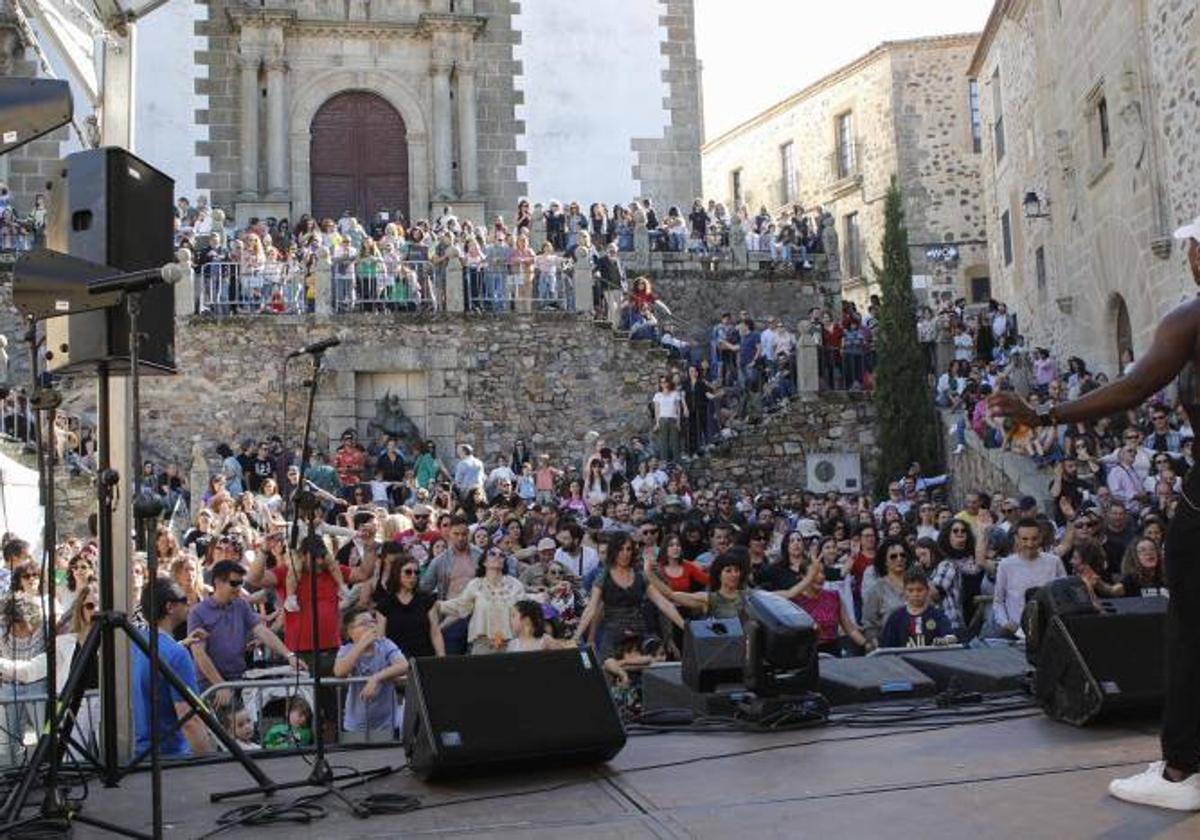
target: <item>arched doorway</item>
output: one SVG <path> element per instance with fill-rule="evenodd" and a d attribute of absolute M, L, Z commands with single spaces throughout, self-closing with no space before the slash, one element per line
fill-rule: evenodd
<path fill-rule="evenodd" d="M 1116 356 L 1115 365 L 1118 375 L 1123 372 L 1125 365 L 1129 362 L 1134 360 L 1132 329 L 1127 305 L 1122 295 L 1114 293 L 1110 300 L 1110 325 L 1116 340 L 1115 347 Z"/>
<path fill-rule="evenodd" d="M 318 219 L 339 217 L 347 209 L 367 226 L 379 210 L 403 213 L 407 220 L 409 192 L 408 149 L 405 124 L 399 113 L 382 97 L 366 91 L 347 91 L 328 99 L 316 113 L 310 127 L 310 166 L 312 215 Z"/>

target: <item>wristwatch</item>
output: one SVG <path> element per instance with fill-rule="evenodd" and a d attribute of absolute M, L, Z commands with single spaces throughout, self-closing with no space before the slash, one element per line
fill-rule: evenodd
<path fill-rule="evenodd" d="M 1038 425 L 1042 427 L 1055 426 L 1059 425 L 1056 407 L 1050 404 L 1042 404 L 1037 407 Z"/>

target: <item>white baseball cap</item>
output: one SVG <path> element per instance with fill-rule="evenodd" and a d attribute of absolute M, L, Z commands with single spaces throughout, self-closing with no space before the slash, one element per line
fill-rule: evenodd
<path fill-rule="evenodd" d="M 1193 239 L 1200 242 L 1200 217 L 1198 217 L 1189 224 L 1183 226 L 1176 230 L 1173 238 L 1181 240 Z"/>

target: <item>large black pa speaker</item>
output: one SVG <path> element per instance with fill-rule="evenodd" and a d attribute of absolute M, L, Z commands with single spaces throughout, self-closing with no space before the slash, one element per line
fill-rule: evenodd
<path fill-rule="evenodd" d="M 740 686 L 743 682 L 746 653 L 746 641 L 740 620 L 735 619 L 705 619 L 687 622 L 684 632 L 682 659 L 682 681 L 694 691 L 706 693 L 715 691 L 719 685 L 732 683 Z"/>
<path fill-rule="evenodd" d="M 122 148 L 106 147 L 71 154 L 64 159 L 51 186 L 50 211 L 47 227 L 47 247 L 124 272 L 156 269 L 174 261 L 173 232 L 173 180 Z M 129 320 L 124 304 L 101 310 L 74 314 L 46 320 L 47 369 L 52 372 L 93 368 L 103 362 L 113 374 L 123 374 L 129 371 Z M 144 373 L 174 372 L 174 288 L 161 283 L 143 292 L 138 325 L 143 337 L 138 349 Z"/>
<path fill-rule="evenodd" d="M 1165 624 L 1167 598 L 1116 598 L 1100 602 L 1100 611 L 1088 614 L 1058 615 L 1051 618 L 1041 644 L 1034 680 L 1034 693 L 1048 717 L 1079 726 L 1113 714 L 1156 711 L 1162 707 L 1165 679 Z"/>
<path fill-rule="evenodd" d="M 406 690 L 403 724 L 404 749 L 412 772 L 427 780 L 529 767 L 602 762 L 612 758 L 624 747 L 626 736 L 600 664 L 591 648 L 542 652 L 414 659 Z"/>

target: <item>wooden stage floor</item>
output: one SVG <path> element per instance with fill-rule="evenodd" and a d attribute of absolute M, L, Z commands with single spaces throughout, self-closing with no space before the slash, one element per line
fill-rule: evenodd
<path fill-rule="evenodd" d="M 677 733 L 634 736 L 611 764 L 597 768 L 552 770 L 428 787 L 404 771 L 357 789 L 351 794 L 402 792 L 419 796 L 424 808 L 407 814 L 357 819 L 328 799 L 329 816 L 310 824 L 230 829 L 216 836 L 227 838 L 499 837 L 504 838 L 837 838 L 1055 838 L 1200 838 L 1200 815 L 1183 815 L 1120 803 L 1106 795 L 1108 779 L 1135 771 L 1157 757 L 1156 726 L 1148 721 L 1077 730 L 1035 714 L 1019 719 L 912 731 L 831 726 L 789 733 Z M 209 804 L 207 793 L 250 781 L 239 766 L 226 764 L 170 769 L 164 780 L 167 837 L 196 838 L 216 828 L 216 817 L 235 803 Z M 142 773 L 113 791 L 92 787 L 85 809 L 90 815 L 145 829 L 149 827 L 149 777 Z M 334 764 L 365 767 L 404 763 L 398 748 L 333 754 Z M 263 762 L 276 781 L 304 777 L 308 766 L 295 757 Z M 75 837 L 109 836 L 78 825 Z"/>

